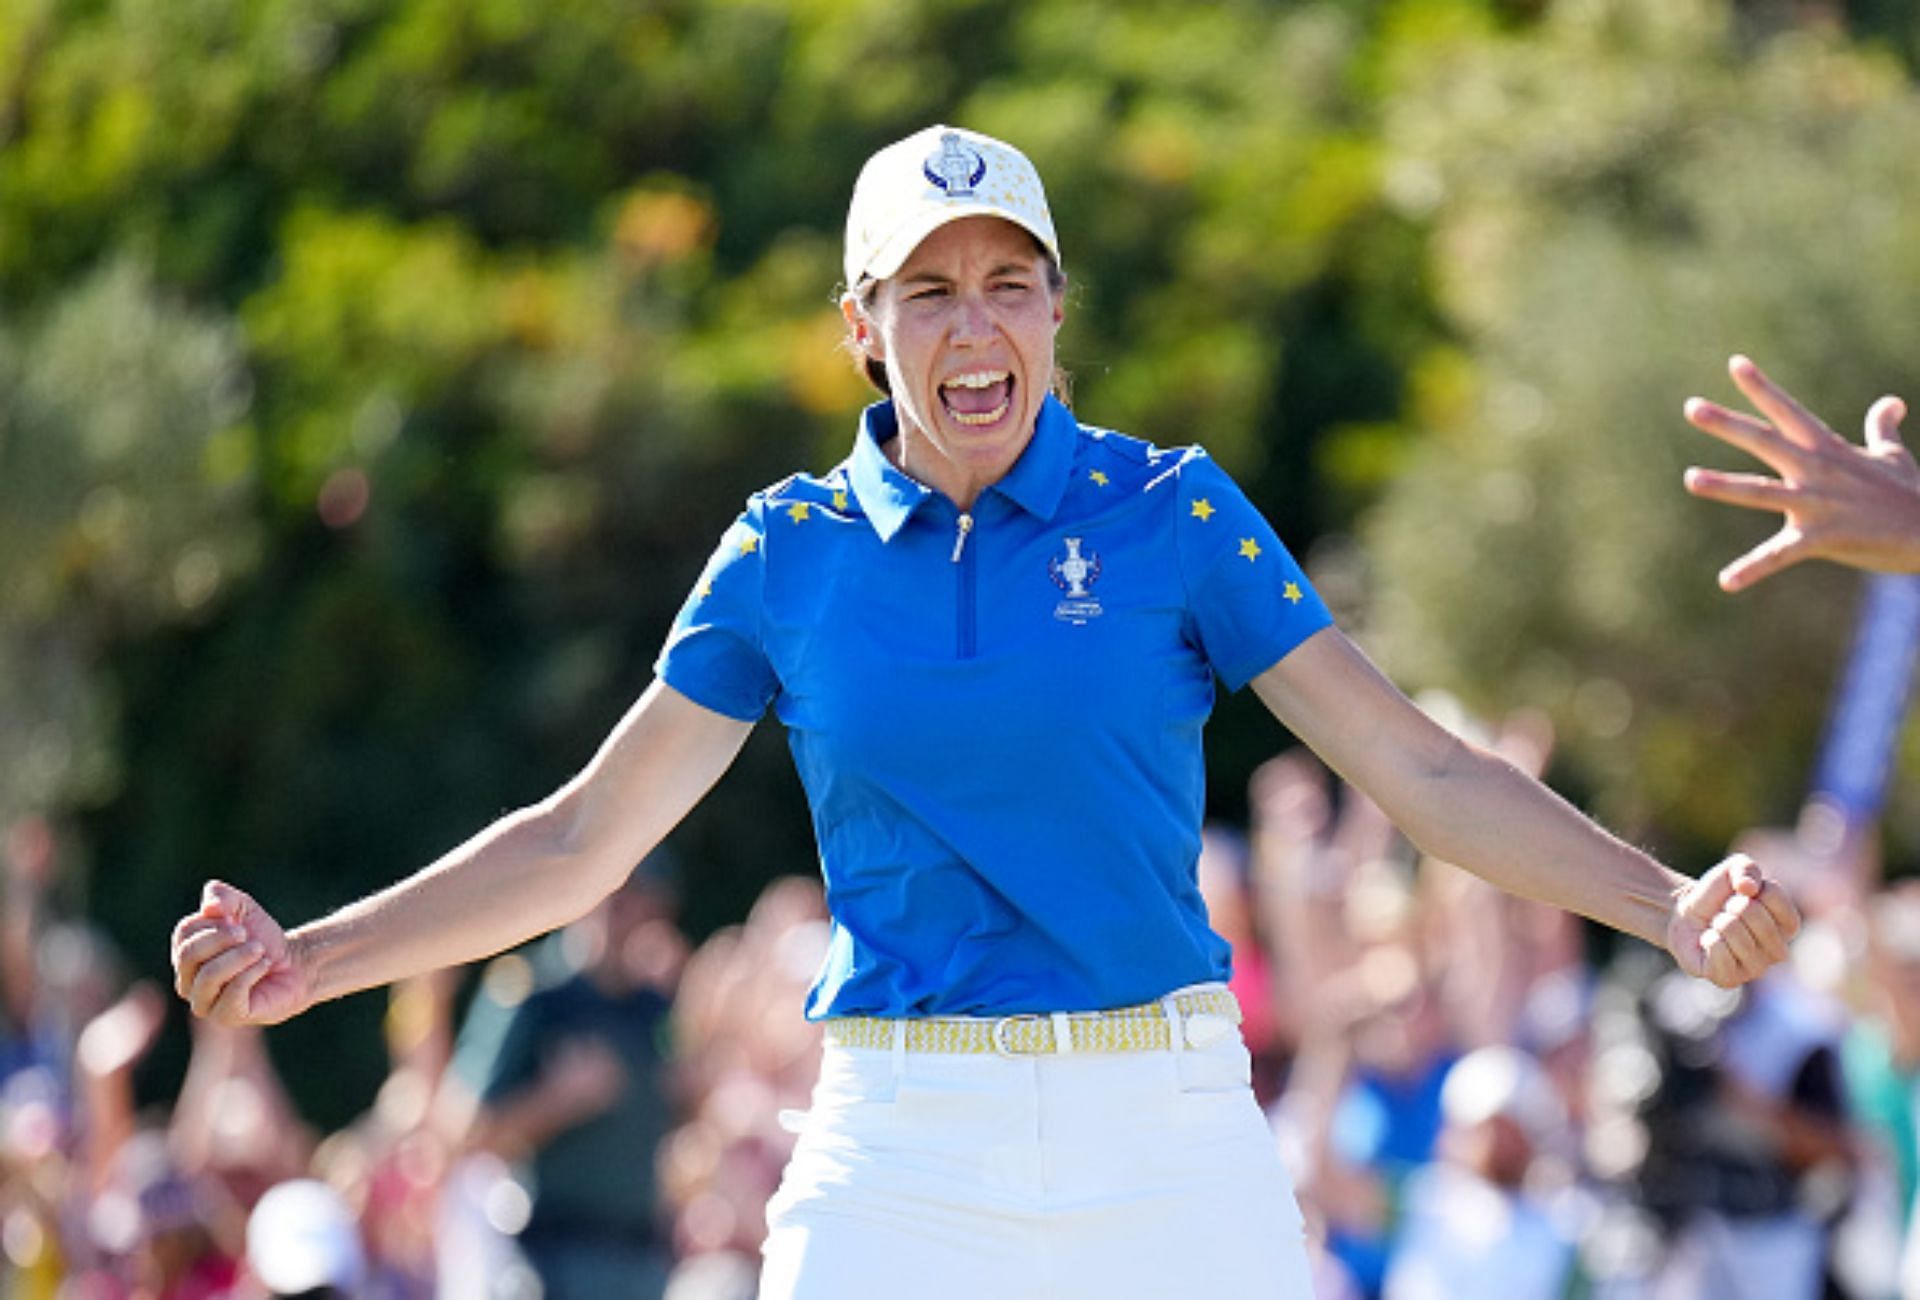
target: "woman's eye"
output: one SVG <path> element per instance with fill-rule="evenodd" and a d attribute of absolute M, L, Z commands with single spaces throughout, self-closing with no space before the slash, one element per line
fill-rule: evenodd
<path fill-rule="evenodd" d="M 909 301 L 926 301 L 945 296 L 946 291 L 943 287 L 933 286 L 914 291 L 909 296 Z"/>

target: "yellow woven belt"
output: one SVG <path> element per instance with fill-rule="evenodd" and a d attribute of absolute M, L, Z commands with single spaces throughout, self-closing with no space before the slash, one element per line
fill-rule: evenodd
<path fill-rule="evenodd" d="M 913 1018 L 901 1022 L 890 1018 L 852 1017 L 828 1019 L 824 1025 L 825 1042 L 845 1048 L 892 1049 L 897 1024 L 905 1024 L 905 1051 L 930 1053 L 1024 1055 L 1064 1052 L 1089 1053 L 1164 1051 L 1170 1047 L 1168 1020 L 1163 1004 L 1157 1002 L 1103 1011 L 1050 1014 L 1020 1014 L 997 1018 Z M 1202 1017 L 1238 1026 L 1242 1015 L 1235 996 L 1222 988 L 1176 994 L 1171 998 L 1184 1023 Z M 1059 1041 L 1055 1020 L 1064 1020 L 1069 1044 Z M 1191 1030 L 1199 1026 L 1189 1023 L 1188 1043 L 1199 1045 Z"/>

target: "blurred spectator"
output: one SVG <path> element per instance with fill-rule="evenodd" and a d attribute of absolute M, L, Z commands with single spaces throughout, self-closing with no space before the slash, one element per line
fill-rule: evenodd
<path fill-rule="evenodd" d="M 358 1300 L 366 1274 L 366 1261 L 357 1221 L 344 1200 L 332 1188 L 317 1180 L 297 1179 L 274 1186 L 260 1198 L 247 1221 L 246 1258 L 248 1277 L 261 1290 L 242 1294 L 301 1300 Z"/>
<path fill-rule="evenodd" d="M 1658 1300 L 1711 1296 L 1737 1300 L 1814 1300 L 1823 1295 L 1829 1232 L 1848 1195 L 1852 1145 L 1846 1128 L 1836 1046 L 1841 1022 L 1834 1009 L 1785 974 L 1733 993 L 1629 961 L 1608 977 L 1628 998 L 1603 997 L 1594 1155 L 1598 1171 L 1617 1179 L 1657 1233 L 1659 1249 L 1620 1272 L 1642 1274 L 1643 1294 Z"/>
<path fill-rule="evenodd" d="M 271 1186 L 304 1172 L 315 1145 L 315 1133 L 300 1117 L 268 1055 L 263 1034 L 258 1028 L 230 1027 L 197 1018 L 189 1023 L 194 1042 L 186 1075 L 174 1104 L 168 1139 L 181 1165 L 218 1182 L 231 1203 L 249 1207 Z"/>
<path fill-rule="evenodd" d="M 1213 919 L 1234 946 L 1235 987 L 1307 1213 L 1324 1240 L 1314 1259 L 1319 1300 L 1573 1294 L 1596 1300 L 1920 1300 L 1914 1087 L 1920 1086 L 1920 883 L 1863 896 L 1867 859 L 1828 851 L 1818 815 L 1741 841 L 1798 883 L 1810 916 L 1794 967 L 1741 997 L 1674 975 L 1652 951 L 1597 978 L 1585 964 L 1580 926 L 1412 852 L 1374 807 L 1295 751 L 1255 775 L 1249 837 L 1209 827 L 1199 873 Z M 324 1296 L 339 1300 L 546 1300 L 635 1293 L 535 1274 L 574 1214 L 645 1210 L 645 1266 L 619 1275 L 665 1300 L 751 1300 L 766 1209 L 815 1073 L 819 1030 L 795 1015 L 828 941 L 820 883 L 799 875 L 774 881 L 747 915 L 686 954 L 656 863 L 604 911 L 548 943 L 492 963 L 453 1055 L 454 973 L 395 988 L 385 1024 L 393 1068 L 366 1115 L 318 1141 L 292 1108 L 258 1034 L 198 1023 L 190 1066 L 171 1113 L 136 1113 L 132 1078 L 161 1028 L 165 1004 L 151 987 L 122 988 L 110 947 L 47 909 L 47 837 L 14 838 L 30 869 L 13 881 L 6 960 L 32 973 L 5 988 L 12 1054 L 0 1092 L 0 1296 L 15 1300 Z M 1552 736 L 1521 716 L 1478 736 L 1530 771 L 1544 764 Z M 1850 1195 L 1843 1251 L 1831 1226 Z"/>
<path fill-rule="evenodd" d="M 1462 1058 L 1448 1072 L 1442 1092 L 1443 1127 L 1436 1160 L 1409 1176 L 1384 1288 L 1386 1300 L 1450 1300 L 1454 1297 L 1497 1296 L 1504 1300 L 1560 1300 L 1574 1275 L 1578 1223 L 1565 1182 L 1556 1189 L 1537 1176 L 1539 1155 L 1567 1141 L 1567 1121 L 1550 1081 L 1533 1057 L 1512 1047 L 1483 1047 Z"/>
<path fill-rule="evenodd" d="M 1915 1270 L 1904 1293 L 1899 1290 L 1901 1241 L 1916 1213 L 1916 1184 L 1920 1182 L 1920 1125 L 1916 1125 L 1916 1089 L 1920 1087 L 1920 882 L 1909 881 L 1889 888 L 1871 901 L 1866 918 L 1867 949 L 1859 1010 L 1843 1037 L 1842 1059 L 1849 1109 L 1860 1134 L 1860 1183 L 1839 1263 L 1857 1293 L 1872 1300 L 1920 1294 L 1920 1257 L 1910 1266 Z"/>
<path fill-rule="evenodd" d="M 229 1208 L 214 1187 L 181 1169 L 169 1151 L 163 1134 L 145 1131 L 122 1144 L 113 1157 L 105 1184 L 87 1213 L 93 1239 L 123 1289 L 100 1292 L 133 1300 L 223 1300 L 231 1294 L 238 1275 L 238 1251 L 215 1236 Z"/>
<path fill-rule="evenodd" d="M 1293 1045 L 1278 1018 L 1273 990 L 1275 976 L 1268 959 L 1268 948 L 1259 935 L 1251 889 L 1249 847 L 1244 837 L 1226 827 L 1209 823 L 1204 829 L 1196 876 L 1212 928 L 1232 946 L 1229 986 L 1243 1009 L 1242 1033 L 1253 1060 L 1255 1096 L 1265 1106 L 1273 1101 Z"/>
<path fill-rule="evenodd" d="M 672 992 L 685 956 L 685 944 L 673 922 L 675 900 L 666 860 L 656 854 L 589 916 L 541 945 L 533 958 L 514 954 L 496 960 L 469 1010 L 453 1063 L 450 1087 L 465 1087 L 473 1104 L 466 1144 L 520 1167 L 531 1198 L 518 1241 L 548 1300 L 660 1300 L 671 1264 L 671 1245 L 660 1224 L 652 1155 L 670 1125 L 664 1042 Z"/>
<path fill-rule="evenodd" d="M 312 1173 L 340 1194 L 360 1223 L 367 1273 L 362 1287 L 366 1300 L 427 1300 L 436 1293 L 436 1231 L 440 1223 L 442 1191 L 449 1178 L 452 1139 L 433 1105 L 451 1055 L 453 998 L 460 974 L 449 969 L 402 982 L 392 987 L 383 1027 L 391 1067 L 369 1111 L 319 1144 L 312 1159 Z"/>
<path fill-rule="evenodd" d="M 1458 1050 L 1422 940 L 1415 894 L 1403 844 L 1374 805 L 1331 779 L 1315 758 L 1296 750 L 1266 765 L 1254 777 L 1256 878 L 1260 910 L 1277 947 L 1275 995 L 1290 1011 L 1300 1045 L 1274 1118 L 1310 1218 L 1323 1224 L 1326 1249 L 1366 1297 L 1381 1294 L 1390 1250 L 1394 1211 L 1406 1176 L 1429 1159 L 1440 1127 L 1440 1086 Z"/>
<path fill-rule="evenodd" d="M 792 875 L 773 882 L 758 899 L 744 924 L 717 932 L 689 960 L 675 1014 L 676 1078 L 684 1121 L 660 1150 L 660 1183 L 673 1212 L 675 1249 L 684 1262 L 675 1272 L 672 1295 L 725 1295 L 741 1276 L 757 1276 L 767 1201 L 775 1190 L 795 1138 L 782 1123 L 807 1103 L 818 1066 L 820 1031 L 795 1013 L 824 957 L 829 934 L 819 881 Z"/>

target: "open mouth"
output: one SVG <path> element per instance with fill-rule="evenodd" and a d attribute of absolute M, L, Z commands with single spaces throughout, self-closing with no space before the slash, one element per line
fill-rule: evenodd
<path fill-rule="evenodd" d="M 1015 383 L 1009 371 L 1001 370 L 982 370 L 955 376 L 943 382 L 938 389 L 943 406 L 956 422 L 966 426 L 985 426 L 993 424 L 1004 418 L 1010 410 Z"/>

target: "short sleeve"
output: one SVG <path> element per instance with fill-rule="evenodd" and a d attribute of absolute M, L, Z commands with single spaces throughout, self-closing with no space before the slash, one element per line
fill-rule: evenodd
<path fill-rule="evenodd" d="M 1332 621 L 1328 610 L 1270 524 L 1233 481 L 1203 450 L 1189 450 L 1178 468 L 1179 504 L 1175 530 L 1188 593 L 1190 626 L 1197 644 L 1229 689 L 1237 691 Z"/>
<path fill-rule="evenodd" d="M 756 498 L 725 533 L 679 613 L 655 665 L 656 676 L 701 706 L 743 721 L 757 721 L 777 693 L 779 684 L 763 644 L 761 614 L 765 567 L 765 529 L 760 498 Z"/>

